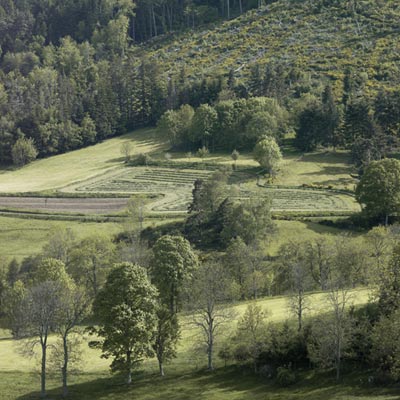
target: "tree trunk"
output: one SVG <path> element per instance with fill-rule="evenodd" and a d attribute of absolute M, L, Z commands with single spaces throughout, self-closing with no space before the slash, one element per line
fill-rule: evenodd
<path fill-rule="evenodd" d="M 211 319 L 208 328 L 208 337 L 209 335 L 208 347 L 207 351 L 208 355 L 208 370 L 211 371 L 214 369 L 213 364 L 213 322 Z"/>
<path fill-rule="evenodd" d="M 209 371 L 213 371 L 214 367 L 213 366 L 213 346 L 214 345 L 210 344 L 208 350 L 208 369 Z"/>
<path fill-rule="evenodd" d="M 63 393 L 63 397 L 67 397 L 68 395 L 67 375 L 68 371 L 69 354 L 68 350 L 67 339 L 67 335 L 63 335 L 63 344 L 64 360 L 62 368 L 62 373 Z"/>
<path fill-rule="evenodd" d="M 242 0 L 239 0 L 239 4 L 240 14 L 242 14 L 243 13 Z"/>
<path fill-rule="evenodd" d="M 127 355 L 126 353 L 127 359 L 127 371 L 128 369 L 127 378 L 127 383 L 129 386 L 132 382 L 132 366 L 131 355 L 131 351 L 127 351 Z"/>
<path fill-rule="evenodd" d="M 41 396 L 42 398 L 46 397 L 46 368 L 47 348 L 47 338 L 41 343 L 42 348 L 42 352 L 41 369 Z"/>
<path fill-rule="evenodd" d="M 164 377 L 165 375 L 164 373 L 163 362 L 159 360 L 159 368 L 160 376 Z"/>
<path fill-rule="evenodd" d="M 336 369 L 336 380 L 338 381 L 340 380 L 340 376 L 341 360 L 341 345 L 339 340 L 337 352 Z"/>

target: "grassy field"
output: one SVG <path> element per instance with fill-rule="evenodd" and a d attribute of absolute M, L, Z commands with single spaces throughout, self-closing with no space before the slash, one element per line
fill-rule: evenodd
<path fill-rule="evenodd" d="M 0 192 L 7 192 L 11 193 L 18 192 L 27 192 L 59 189 L 74 182 L 80 181 L 101 174 L 114 168 L 122 166 L 124 160 L 120 152 L 121 144 L 126 141 L 131 141 L 133 148 L 133 154 L 146 153 L 153 154 L 157 154 L 162 151 L 165 147 L 164 143 L 155 135 L 154 129 L 144 129 L 133 133 L 111 139 L 95 145 L 82 149 L 36 161 L 20 169 L 14 170 L 4 170 L 0 171 Z"/>
<path fill-rule="evenodd" d="M 0 253 L 2 257 L 9 258 L 15 257 L 20 259 L 40 252 L 44 244 L 48 241 L 53 230 L 58 227 L 68 227 L 73 231 L 77 238 L 81 238 L 98 233 L 102 233 L 112 235 L 117 233 L 122 229 L 120 225 L 116 223 L 102 223 L 86 222 L 64 221 L 52 221 L 4 217 L 0 216 Z"/>
<path fill-rule="evenodd" d="M 135 377 L 135 384 L 130 388 L 126 388 L 118 377 L 110 377 L 108 370 L 108 361 L 100 358 L 100 353 L 96 350 L 90 350 L 84 342 L 81 352 L 85 361 L 80 367 L 79 374 L 71 376 L 72 392 L 71 399 L 126 399 L 131 397 L 142 400 L 155 399 L 210 399 L 214 400 L 247 399 L 282 399 L 286 398 L 299 399 L 344 399 L 343 394 L 352 392 L 345 386 L 336 386 L 330 373 L 326 375 L 323 382 L 314 377 L 312 372 L 306 371 L 296 386 L 295 390 L 278 388 L 267 380 L 252 375 L 249 371 L 234 367 L 224 368 L 221 360 L 216 360 L 217 370 L 213 373 L 204 372 L 206 356 L 193 351 L 192 343 L 196 341 L 197 330 L 190 326 L 188 317 L 182 316 L 182 337 L 178 352 L 178 358 L 166 367 L 167 377 L 162 379 L 157 376 L 157 365 L 154 359 L 145 362 Z M 19 353 L 20 344 L 13 342 L 7 331 L 0 331 L 0 391 L 3 400 L 36 398 L 39 385 L 39 377 L 37 371 L 37 360 L 24 357 Z M 278 322 L 290 319 L 286 297 L 274 297 L 261 299 L 256 302 L 269 311 L 269 321 Z M 244 302 L 232 306 L 236 316 L 223 329 L 221 340 L 234 330 L 238 319 L 243 313 L 248 303 Z M 313 309 L 308 314 L 322 312 L 327 306 L 325 294 L 317 293 L 311 295 Z M 365 303 L 369 296 L 369 291 L 364 289 L 352 290 L 352 304 L 357 305 Z M 49 389 L 54 389 L 50 398 L 59 398 L 59 377 L 50 374 Z M 363 389 L 359 394 L 364 393 L 362 399 L 387 398 L 391 397 L 369 397 L 367 390 Z M 322 397 L 328 393 L 330 397 Z"/>
<path fill-rule="evenodd" d="M 82 238 L 99 232 L 106 234 L 113 235 L 121 231 L 123 228 L 122 224 L 115 222 L 108 222 L 98 223 L 94 222 L 62 221 L 41 220 L 0 216 L 0 255 L 4 258 L 9 259 L 15 257 L 19 259 L 36 254 L 41 251 L 44 244 L 48 241 L 53 230 L 57 227 L 70 227 L 78 238 Z M 278 229 L 278 233 L 271 238 L 268 245 L 268 253 L 275 255 L 281 245 L 286 242 L 300 238 L 307 240 L 315 239 L 324 235 L 339 235 L 342 231 L 338 229 L 325 226 L 313 222 L 291 221 L 278 220 L 276 222 Z M 150 219 L 146 221 L 146 226 L 155 225 L 171 221 L 171 219 L 166 220 Z"/>

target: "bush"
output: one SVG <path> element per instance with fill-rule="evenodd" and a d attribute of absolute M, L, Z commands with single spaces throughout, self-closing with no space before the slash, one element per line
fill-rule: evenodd
<path fill-rule="evenodd" d="M 278 367 L 277 370 L 277 380 L 278 384 L 284 387 L 290 386 L 291 385 L 295 383 L 297 379 L 295 374 L 290 368 L 286 367 Z"/>
<path fill-rule="evenodd" d="M 32 138 L 28 139 L 23 137 L 16 141 L 12 148 L 12 157 L 14 165 L 20 166 L 20 167 L 29 163 L 36 159 L 38 152 L 35 146 Z"/>
<path fill-rule="evenodd" d="M 146 166 L 153 163 L 154 160 L 147 154 L 140 153 L 135 159 L 134 159 L 128 163 L 132 166 Z"/>

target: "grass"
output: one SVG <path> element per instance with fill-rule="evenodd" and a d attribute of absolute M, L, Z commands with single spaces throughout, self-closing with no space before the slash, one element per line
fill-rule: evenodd
<path fill-rule="evenodd" d="M 324 376 L 323 383 L 309 371 L 305 372 L 294 390 L 278 388 L 270 382 L 252 375 L 248 370 L 235 367 L 223 368 L 222 361 L 216 360 L 217 370 L 213 374 L 204 372 L 206 360 L 205 354 L 194 354 L 192 348 L 192 342 L 197 332 L 188 323 L 188 317 L 182 316 L 182 337 L 178 352 L 178 358 L 166 366 L 167 377 L 163 379 L 157 376 L 157 365 L 155 360 L 146 361 L 141 369 L 135 374 L 134 384 L 130 389 L 121 384 L 121 378 L 109 376 L 108 367 L 109 361 L 100 358 L 99 351 L 90 349 L 83 343 L 82 354 L 85 361 L 80 367 L 80 374 L 71 376 L 71 399 L 105 399 L 116 400 L 134 397 L 139 400 L 162 399 L 183 399 L 187 400 L 208 399 L 216 400 L 245 399 L 283 399 L 287 398 L 302 399 L 306 397 L 310 399 L 351 399 L 340 395 L 351 393 L 350 387 L 335 385 L 331 374 Z M 36 361 L 22 356 L 17 351 L 18 347 L 6 331 L 0 331 L 0 391 L 3 400 L 36 398 L 39 380 Z M 290 317 L 285 296 L 257 300 L 259 304 L 270 311 L 270 320 L 274 322 L 284 321 Z M 223 337 L 235 329 L 236 322 L 249 302 L 243 302 L 232 306 L 237 316 L 224 328 Z M 311 294 L 313 313 L 326 309 L 325 295 L 321 293 Z M 364 289 L 352 290 L 354 305 L 364 304 L 368 299 L 369 291 Z M 59 377 L 50 374 L 49 387 L 51 394 L 50 398 L 59 398 Z M 368 391 L 362 390 L 365 399 L 382 398 L 386 397 L 367 397 Z M 322 397 L 328 393 L 330 397 Z M 354 390 L 354 381 L 351 386 Z"/>
<path fill-rule="evenodd" d="M 86 148 L 47 158 L 38 160 L 22 168 L 15 170 L 3 169 L 0 173 L 0 193 L 3 192 L 11 193 L 16 192 L 29 192 L 60 189 L 67 185 L 101 174 L 123 165 L 124 158 L 122 157 L 120 152 L 121 144 L 126 141 L 130 141 L 133 146 L 133 154 L 146 153 L 157 154 L 163 150 L 165 146 L 163 142 L 156 136 L 154 129 L 143 129 L 129 134 L 114 138 Z"/>
<path fill-rule="evenodd" d="M 357 182 L 351 175 L 355 168 L 350 163 L 350 159 L 348 153 L 343 151 L 331 152 L 318 152 L 303 154 L 298 153 L 290 154 L 286 154 L 280 173 L 277 178 L 276 184 L 283 185 L 293 186 L 305 184 L 313 185 L 330 186 L 337 189 L 344 189 L 353 190 Z"/>
<path fill-rule="evenodd" d="M 0 216 L 0 254 L 6 258 L 14 258 L 21 259 L 25 257 L 39 253 L 42 249 L 43 245 L 49 240 L 53 230 L 59 227 L 68 227 L 73 231 L 77 238 L 82 238 L 93 234 L 100 233 L 111 235 L 118 233 L 121 229 L 120 223 L 102 223 L 88 222 L 66 221 L 54 221 L 27 219 Z"/>

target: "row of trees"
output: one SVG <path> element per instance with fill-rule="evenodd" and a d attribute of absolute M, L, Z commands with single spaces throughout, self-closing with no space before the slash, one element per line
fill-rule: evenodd
<path fill-rule="evenodd" d="M 169 110 L 162 115 L 157 124 L 160 134 L 167 136 L 172 146 L 183 146 L 188 148 L 204 146 L 213 150 L 217 147 L 229 150 L 233 148 L 254 147 L 255 143 L 263 136 L 270 136 L 280 141 L 288 129 L 288 115 L 285 109 L 281 107 L 275 99 L 263 97 L 253 97 L 246 99 L 235 99 L 219 101 L 213 106 L 206 104 L 202 104 L 195 110 L 189 105 L 183 105 L 177 110 Z"/>
<path fill-rule="evenodd" d="M 330 86 L 325 87 L 321 97 L 311 96 L 306 99 L 298 116 L 296 132 L 296 146 L 303 151 L 315 150 L 319 146 L 326 146 L 341 147 L 351 150 L 353 161 L 357 167 L 364 168 L 372 161 L 386 157 L 389 153 L 397 148 L 398 144 L 400 115 L 397 111 L 400 99 L 400 92 L 382 90 L 372 99 L 368 99 L 363 92 L 356 89 L 348 82 L 349 88 L 346 92 L 346 81 L 352 79 L 350 72 L 345 81 L 345 93 L 341 101 L 335 99 Z"/>

